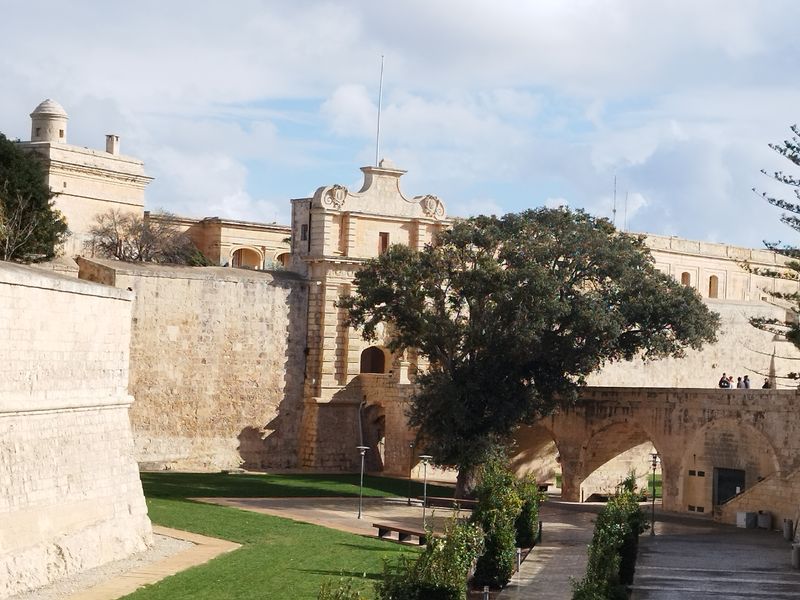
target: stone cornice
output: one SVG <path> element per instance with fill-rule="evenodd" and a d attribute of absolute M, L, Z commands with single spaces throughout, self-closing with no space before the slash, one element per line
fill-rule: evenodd
<path fill-rule="evenodd" d="M 46 159 L 46 163 L 52 173 L 72 174 L 95 179 L 111 180 L 143 189 L 153 178 L 145 175 L 141 175 L 126 173 L 98 167 L 82 165 L 51 159 Z"/>

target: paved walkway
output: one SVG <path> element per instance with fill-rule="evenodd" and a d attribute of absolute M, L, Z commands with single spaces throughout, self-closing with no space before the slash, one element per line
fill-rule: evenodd
<path fill-rule="evenodd" d="M 541 506 L 540 515 L 543 525 L 542 542 L 536 546 L 523 563 L 520 572 L 515 574 L 508 586 L 499 595 L 499 600 L 520 600 L 524 599 L 551 600 L 568 600 L 572 595 L 571 578 L 578 579 L 582 578 L 585 572 L 587 561 L 587 548 L 592 536 L 596 507 L 589 505 L 572 505 L 551 500 Z"/>
<path fill-rule="evenodd" d="M 741 529 L 708 521 L 673 515 L 658 515 L 657 519 L 656 536 L 643 535 L 640 541 L 639 555 L 631 600 L 649 600 L 718 599 L 733 600 L 748 599 L 779 600 L 800 598 L 800 572 L 791 568 L 791 547 L 779 532 L 756 529 Z"/>
<path fill-rule="evenodd" d="M 113 600 L 132 593 L 144 585 L 151 584 L 190 567 L 202 564 L 221 554 L 234 550 L 241 546 L 237 543 L 192 533 L 154 525 L 153 529 L 154 533 L 192 542 L 194 546 L 165 559 L 127 572 L 86 590 L 71 595 L 67 600 Z"/>

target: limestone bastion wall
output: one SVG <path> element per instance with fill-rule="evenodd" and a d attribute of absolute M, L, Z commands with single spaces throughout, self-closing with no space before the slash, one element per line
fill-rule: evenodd
<path fill-rule="evenodd" d="M 236 468 L 288 468 L 297 466 L 297 446 L 303 409 L 307 299 L 307 282 L 291 272 L 267 272 L 219 267 L 200 268 L 128 264 L 115 261 L 79 259 L 80 277 L 133 291 L 130 392 L 137 398 L 131 412 L 137 459 L 144 468 L 212 470 Z"/>
<path fill-rule="evenodd" d="M 0 598 L 47 584 L 53 580 L 144 550 L 153 540 L 136 464 L 128 412 L 133 399 L 127 391 L 132 294 L 23 266 L 0 262 L 0 491 Z"/>

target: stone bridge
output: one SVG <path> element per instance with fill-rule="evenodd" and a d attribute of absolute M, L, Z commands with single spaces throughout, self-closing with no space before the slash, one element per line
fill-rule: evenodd
<path fill-rule="evenodd" d="M 780 507 L 760 506 L 792 519 L 800 501 L 800 478 L 795 476 L 800 466 L 800 413 L 797 409 L 798 393 L 793 390 L 749 390 L 588 387 L 575 405 L 520 431 L 517 437 L 517 453 L 513 464 L 519 472 L 535 470 L 544 448 L 555 443 L 562 476 L 562 499 L 580 502 L 582 482 L 601 466 L 628 450 L 646 442 L 652 443 L 661 459 L 664 510 L 721 514 L 721 504 L 734 505 L 749 496 L 764 505 L 773 494 L 755 495 L 751 491 L 789 479 L 790 485 L 777 486 L 784 491 L 771 503 L 780 502 Z"/>

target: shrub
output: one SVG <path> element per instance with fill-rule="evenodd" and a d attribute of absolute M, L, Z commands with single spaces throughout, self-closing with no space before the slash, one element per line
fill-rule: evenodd
<path fill-rule="evenodd" d="M 645 517 L 639 506 L 634 488 L 633 479 L 629 478 L 623 484 L 621 492 L 610 500 L 598 515 L 591 544 L 589 545 L 587 570 L 584 579 L 574 584 L 573 600 L 613 600 L 617 598 L 626 598 L 625 585 L 632 583 L 639 537 L 646 527 Z"/>
<path fill-rule="evenodd" d="M 478 504 L 472 520 L 480 525 L 485 533 L 485 550 L 483 555 L 479 557 L 474 574 L 474 583 L 479 586 L 486 585 L 497 588 L 507 584 L 513 572 L 516 555 L 516 531 L 515 524 L 521 510 L 522 502 L 516 488 L 514 475 L 506 465 L 505 457 L 498 454 L 489 459 L 485 464 L 482 471 L 481 480 L 476 489 Z"/>
<path fill-rule="evenodd" d="M 468 573 L 476 558 L 483 550 L 483 532 L 474 524 L 459 522 L 454 515 L 446 524 L 444 536 L 439 538 L 429 535 L 425 550 L 416 562 L 402 555 L 396 564 L 385 563 L 382 581 L 376 584 L 375 590 L 379 600 L 465 600 L 466 596 Z"/>
<path fill-rule="evenodd" d="M 516 540 L 517 547 L 526 548 L 530 548 L 534 546 L 538 533 L 539 511 L 539 507 L 544 495 L 538 488 L 535 478 L 531 476 L 527 476 L 522 479 L 517 481 L 516 488 L 521 500 L 522 504 L 521 510 L 515 522 Z"/>

